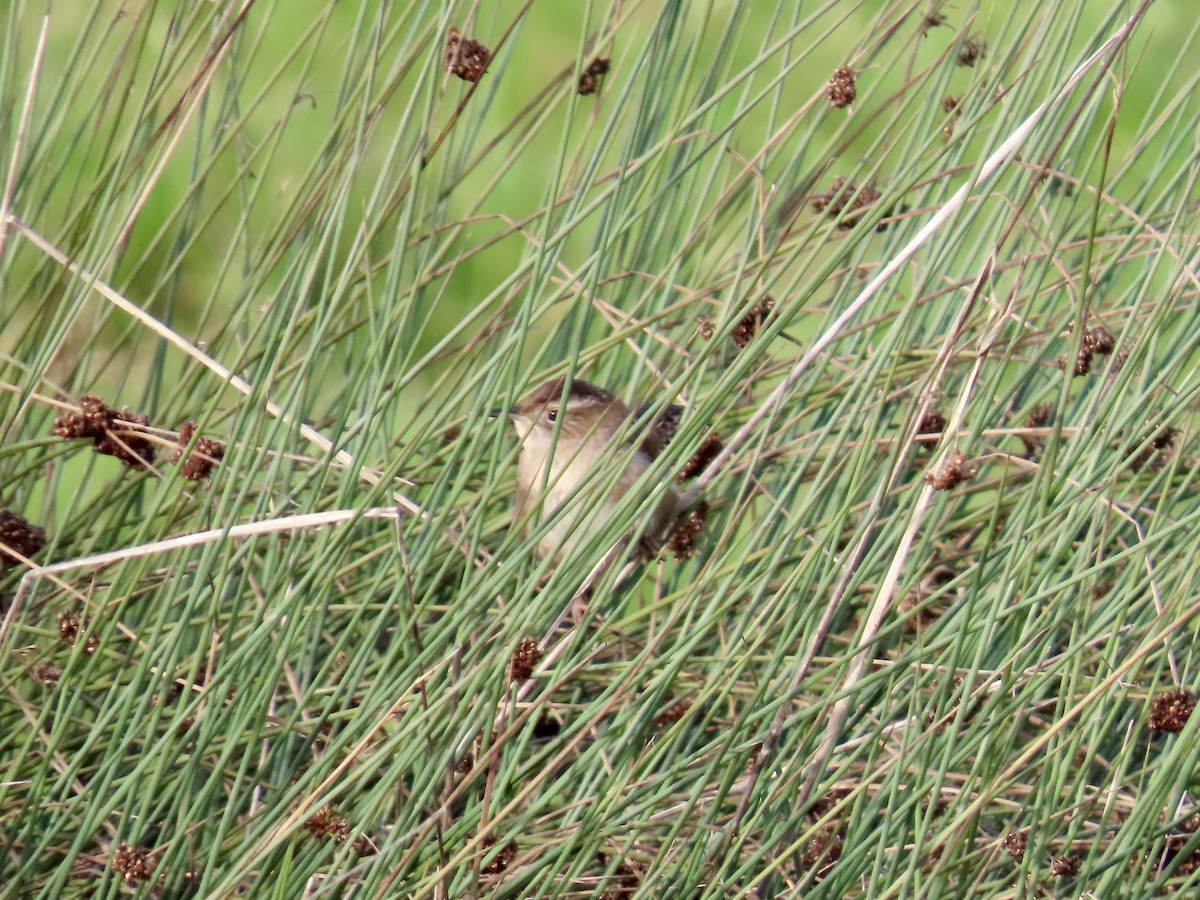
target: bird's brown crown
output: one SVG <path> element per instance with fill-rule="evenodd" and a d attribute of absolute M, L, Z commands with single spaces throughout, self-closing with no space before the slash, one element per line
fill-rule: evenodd
<path fill-rule="evenodd" d="M 549 406 L 558 404 L 562 398 L 566 379 L 561 377 L 547 381 L 530 393 L 520 404 L 521 411 L 530 411 Z M 570 405 L 578 401 L 582 405 L 590 405 L 588 401 L 606 405 L 616 400 L 613 394 L 587 382 L 576 379 L 571 384 L 566 399 Z"/>

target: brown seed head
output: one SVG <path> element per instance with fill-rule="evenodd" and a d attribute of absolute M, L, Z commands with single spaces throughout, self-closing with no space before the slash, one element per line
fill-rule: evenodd
<path fill-rule="evenodd" d="M 709 505 L 702 500 L 678 524 L 668 541 L 669 550 L 677 560 L 682 561 L 689 559 L 697 552 L 696 543 L 697 539 L 704 529 L 709 512 Z"/>
<path fill-rule="evenodd" d="M 491 60 L 491 53 L 485 46 L 473 39 L 463 38 L 456 28 L 452 27 L 448 34 L 445 59 L 447 67 L 452 74 L 464 80 L 475 83 L 481 78 Z"/>
<path fill-rule="evenodd" d="M 349 832 L 347 820 L 332 806 L 327 806 L 305 822 L 305 827 L 313 836 L 331 838 L 338 843 L 342 843 L 347 840 Z"/>
<path fill-rule="evenodd" d="M 977 462 L 970 460 L 960 451 L 955 449 L 945 457 L 937 473 L 925 473 L 924 481 L 938 491 L 950 490 L 978 474 L 979 467 Z"/>
<path fill-rule="evenodd" d="M 510 660 L 510 680 L 520 683 L 530 679 L 542 655 L 537 641 L 532 638 L 523 638 L 518 644 Z"/>
<path fill-rule="evenodd" d="M 805 845 L 802 855 L 802 865 L 809 870 L 816 869 L 816 877 L 820 879 L 828 875 L 840 858 L 843 845 L 842 837 L 834 825 L 828 825 Z"/>
<path fill-rule="evenodd" d="M 1106 355 L 1112 352 L 1115 347 L 1116 340 L 1114 335 L 1105 326 L 1095 326 L 1086 332 L 1083 339 L 1083 343 L 1096 353 Z"/>
<path fill-rule="evenodd" d="M 836 69 L 830 78 L 826 90 L 831 107 L 836 108 L 844 108 L 853 103 L 856 97 L 856 73 L 848 67 L 841 67 Z"/>
<path fill-rule="evenodd" d="M 678 478 L 681 482 L 689 480 L 701 474 L 713 461 L 720 454 L 724 447 L 723 443 L 718 435 L 714 433 L 707 436 L 705 440 L 700 447 L 679 472 Z"/>
<path fill-rule="evenodd" d="M 925 413 L 918 427 L 918 434 L 935 435 L 941 435 L 947 424 L 943 416 L 937 410 L 929 409 Z M 919 439 L 918 443 L 927 450 L 934 450 L 939 443 L 940 437 L 930 437 L 923 439 Z"/>
<path fill-rule="evenodd" d="M 775 303 L 774 299 L 769 295 L 764 295 L 757 305 L 750 310 L 738 323 L 731 333 L 731 339 L 737 348 L 742 349 L 748 346 L 763 326 L 773 310 Z"/>
<path fill-rule="evenodd" d="M 222 459 L 225 451 L 224 443 L 203 437 L 196 440 L 194 445 L 181 467 L 180 476 L 191 481 L 200 481 L 209 476 Z M 195 436 L 196 427 L 194 422 L 188 421 L 181 425 L 179 431 L 178 448 L 171 459 L 171 463 L 178 463 L 182 455 Z"/>
<path fill-rule="evenodd" d="M 21 516 L 6 510 L 0 509 L 0 567 L 16 564 L 20 562 L 19 557 L 30 558 L 40 551 L 45 544 L 45 534 L 43 529 L 33 525 Z"/>
<path fill-rule="evenodd" d="M 1079 862 L 1078 858 L 1072 855 L 1065 855 L 1052 858 L 1050 865 L 1050 870 L 1052 875 L 1058 878 L 1068 878 L 1073 877 L 1077 874 L 1079 867 Z"/>
<path fill-rule="evenodd" d="M 1032 428 L 1040 428 L 1048 426 L 1053 421 L 1054 408 L 1049 404 L 1043 404 L 1034 408 L 1026 422 L 1026 426 Z"/>
<path fill-rule="evenodd" d="M 31 667 L 30 672 L 30 677 L 34 680 L 44 684 L 52 684 L 56 683 L 60 680 L 62 673 L 62 669 L 51 664 L 45 663 L 38 663 Z"/>
<path fill-rule="evenodd" d="M 1003 846 L 1005 850 L 1013 859 L 1020 860 L 1022 859 L 1026 850 L 1028 841 L 1028 830 L 1020 830 L 1008 832 L 1003 839 Z"/>
<path fill-rule="evenodd" d="M 517 846 L 514 841 L 510 841 L 502 847 L 496 855 L 483 867 L 482 871 L 487 874 L 497 875 L 503 873 L 511 864 L 517 855 Z M 496 838 L 489 836 L 483 839 L 481 846 L 486 856 L 488 850 L 496 844 Z"/>
<path fill-rule="evenodd" d="M 1090 371 L 1093 355 L 1090 349 L 1085 345 L 1081 345 L 1072 366 L 1072 371 L 1073 377 L 1081 377 L 1085 375 Z M 1067 358 L 1063 358 L 1057 361 L 1057 365 L 1061 370 L 1065 371 L 1070 363 Z"/>
<path fill-rule="evenodd" d="M 117 415 L 116 411 L 107 406 L 101 399 L 92 395 L 83 395 L 79 401 L 79 412 L 64 412 L 56 418 L 53 429 L 56 436 L 66 439 L 76 439 L 81 438 L 102 439 Z"/>
<path fill-rule="evenodd" d="M 1050 424 L 1053 420 L 1054 408 L 1048 404 L 1043 404 L 1035 408 L 1026 420 L 1025 427 L 1030 429 L 1043 428 Z M 1041 438 L 1023 434 L 1019 436 L 1023 444 L 1026 456 L 1031 456 L 1041 447 L 1043 442 Z"/>
<path fill-rule="evenodd" d="M 59 613 L 56 618 L 60 639 L 67 644 L 75 645 L 80 633 L 87 630 L 90 623 L 88 619 L 73 613 Z M 99 639 L 95 634 L 88 636 L 83 647 L 84 654 L 92 655 L 98 647 Z"/>
<path fill-rule="evenodd" d="M 656 716 L 653 721 L 654 725 L 661 728 L 671 725 L 681 720 L 687 713 L 690 709 L 692 705 L 691 699 L 684 699 L 672 705 Z"/>
<path fill-rule="evenodd" d="M 881 193 L 868 185 L 862 187 L 841 177 L 836 177 L 829 192 L 813 195 L 810 201 L 814 212 L 825 214 L 828 218 L 839 219 L 838 228 L 842 230 L 851 230 L 861 218 L 863 213 L 881 198 Z"/>
<path fill-rule="evenodd" d="M 601 78 L 609 71 L 609 58 L 595 58 L 581 74 L 576 91 L 583 96 L 591 95 L 598 89 Z"/>
<path fill-rule="evenodd" d="M 132 414 L 128 409 L 118 412 L 104 403 L 100 398 L 90 395 L 80 397 L 79 412 L 68 412 L 57 417 L 54 424 L 54 434 L 64 439 L 90 438 L 97 453 L 116 457 L 128 467 L 138 469 L 149 469 L 154 460 L 154 444 L 145 436 L 143 428 L 149 424 L 148 416 Z"/>
<path fill-rule="evenodd" d="M 1149 720 L 1149 726 L 1152 731 L 1178 734 L 1182 731 L 1196 706 L 1196 699 L 1190 692 L 1180 689 L 1176 689 L 1157 694 L 1152 698 Z"/>
<path fill-rule="evenodd" d="M 974 67 L 976 63 L 986 55 L 986 46 L 981 37 L 977 35 L 972 35 L 965 40 L 960 49 L 957 59 L 958 65 L 968 67 Z"/>
<path fill-rule="evenodd" d="M 922 19 L 921 29 L 922 35 L 933 28 L 942 26 L 946 20 L 944 15 L 938 9 L 934 8 L 926 12 Z"/>
<path fill-rule="evenodd" d="M 1112 332 L 1103 326 L 1096 326 L 1087 330 L 1081 339 L 1072 371 L 1075 377 L 1086 375 L 1090 371 L 1094 355 L 1098 354 L 1105 355 L 1112 353 L 1116 344 L 1116 339 Z M 1069 361 L 1065 358 L 1057 362 L 1059 369 L 1066 370 Z M 1124 361 L 1124 356 L 1114 364 L 1114 371 L 1119 370 Z M 1073 330 L 1073 325 L 1068 324 L 1068 330 Z"/>
<path fill-rule="evenodd" d="M 122 879 L 126 884 L 135 885 L 151 877 L 154 870 L 154 863 L 148 849 L 143 847 L 123 843 L 118 845 L 112 860 L 112 868 Z"/>
<path fill-rule="evenodd" d="M 144 415 L 136 415 L 125 409 L 114 417 L 112 426 L 105 434 L 103 438 L 95 440 L 95 451 L 100 454 L 114 456 L 126 466 L 138 470 L 148 470 L 153 464 L 155 452 L 155 444 L 145 436 L 143 429 L 149 425 L 149 417 Z"/>

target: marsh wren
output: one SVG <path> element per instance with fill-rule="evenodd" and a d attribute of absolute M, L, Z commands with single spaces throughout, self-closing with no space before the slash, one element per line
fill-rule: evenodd
<path fill-rule="evenodd" d="M 532 524 L 526 517 L 540 505 L 535 521 L 545 521 L 557 510 L 597 466 L 624 464 L 624 471 L 598 503 L 588 503 L 578 497 L 538 543 L 538 555 L 558 560 L 579 544 L 593 541 L 603 530 L 618 504 L 671 438 L 680 408 L 672 406 L 644 431 L 640 443 L 630 456 L 627 447 L 611 448 L 613 442 L 635 413 L 609 391 L 575 379 L 564 396 L 565 378 L 549 380 L 528 395 L 506 415 L 513 422 L 521 442 L 517 465 L 516 520 L 526 519 L 526 533 Z M 658 549 L 659 538 L 678 512 L 679 493 L 672 486 L 654 503 L 640 543 L 640 550 L 647 559 Z"/>

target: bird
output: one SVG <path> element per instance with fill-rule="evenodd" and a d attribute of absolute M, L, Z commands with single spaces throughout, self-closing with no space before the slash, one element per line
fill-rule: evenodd
<path fill-rule="evenodd" d="M 517 460 L 515 521 L 525 521 L 524 533 L 553 516 L 584 480 L 594 476 L 600 483 L 606 477 L 594 470 L 601 465 L 624 465 L 622 473 L 597 503 L 576 499 L 537 544 L 538 557 L 551 559 L 555 564 L 579 545 L 592 543 L 604 531 L 621 500 L 672 438 L 682 409 L 674 405 L 663 410 L 650 422 L 646 406 L 635 412 L 609 391 L 579 379 L 554 378 L 540 385 L 507 412 L 521 442 Z M 679 513 L 680 496 L 673 485 L 649 502 L 648 519 L 639 542 L 639 555 L 647 560 L 656 554 L 663 534 Z M 641 432 L 641 439 L 631 454 L 629 444 L 613 449 L 613 442 Z"/>

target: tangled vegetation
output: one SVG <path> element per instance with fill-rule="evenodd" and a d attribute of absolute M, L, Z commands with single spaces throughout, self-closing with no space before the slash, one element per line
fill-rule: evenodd
<path fill-rule="evenodd" d="M 166 4 L 23 1 L 0 13 L 0 876 L 0 897 L 1080 897 L 1187 895 L 1200 885 L 1194 637 L 1200 624 L 1200 488 L 1194 448 L 1200 347 L 1196 32 L 1170 4 L 872 2 L 483 4 L 243 0 Z M 682 407 L 671 438 L 594 546 L 576 546 L 556 565 L 534 551 L 553 522 L 523 530 L 512 521 L 515 440 L 495 409 L 564 374 L 604 386 L 633 406 Z M 688 503 L 669 548 L 643 563 L 628 539 L 669 485 Z M 570 503 L 595 504 L 639 440 L 635 423 Z"/>

